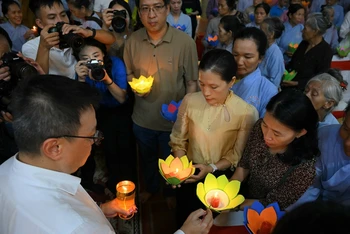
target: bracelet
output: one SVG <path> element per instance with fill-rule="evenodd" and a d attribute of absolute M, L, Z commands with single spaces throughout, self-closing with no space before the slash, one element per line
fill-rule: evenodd
<path fill-rule="evenodd" d="M 111 86 L 114 82 L 112 79 L 111 83 L 107 84 L 104 85 L 108 86 Z"/>
<path fill-rule="evenodd" d="M 89 38 L 93 38 L 91 39 L 95 38 L 96 34 L 96 29 L 88 27 L 87 29 L 91 30 L 92 32 L 92 36 L 88 37 Z"/>

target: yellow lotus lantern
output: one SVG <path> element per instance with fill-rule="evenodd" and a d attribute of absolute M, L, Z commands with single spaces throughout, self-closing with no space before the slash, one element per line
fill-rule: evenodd
<path fill-rule="evenodd" d="M 235 180 L 229 181 L 225 175 L 222 175 L 217 178 L 212 174 L 208 173 L 205 179 L 204 183 L 201 182 L 197 184 L 197 196 L 205 206 L 217 212 L 225 210 L 232 209 L 243 203 L 245 199 L 242 195 L 238 195 L 240 187 L 240 181 Z"/>
<path fill-rule="evenodd" d="M 165 162 L 163 159 L 159 159 L 159 163 L 158 164 L 160 172 L 160 173 L 167 182 L 172 185 L 178 185 L 188 178 L 195 173 L 195 169 L 192 165 L 192 161 L 190 163 L 186 155 L 181 157 L 182 158 L 176 157 L 175 158 L 171 155 L 170 155 L 166 158 Z"/>
<path fill-rule="evenodd" d="M 151 76 L 150 75 L 147 79 L 145 76 L 141 75 L 139 78 L 139 79 L 134 78 L 133 77 L 131 82 L 127 82 L 130 84 L 131 88 L 135 90 L 136 92 L 141 94 L 148 93 L 150 90 L 153 84 L 154 78 Z"/>

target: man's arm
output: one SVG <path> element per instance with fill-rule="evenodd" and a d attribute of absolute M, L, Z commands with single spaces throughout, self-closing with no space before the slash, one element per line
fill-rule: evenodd
<path fill-rule="evenodd" d="M 67 34 L 70 32 L 74 32 L 72 33 L 78 34 L 85 38 L 92 37 L 96 40 L 106 45 L 110 45 L 114 43 L 115 42 L 115 38 L 112 32 L 107 31 L 103 29 L 97 30 L 91 29 L 87 29 L 74 25 L 64 24 L 62 28 L 62 32 L 63 34 Z"/>
<path fill-rule="evenodd" d="M 212 213 L 209 208 L 206 211 L 202 209 L 198 209 L 190 214 L 180 229 L 173 234 L 208 234 L 213 223 L 213 218 Z"/>

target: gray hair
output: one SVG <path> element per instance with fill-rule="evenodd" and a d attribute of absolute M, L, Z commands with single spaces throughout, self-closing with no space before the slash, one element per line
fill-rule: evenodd
<path fill-rule="evenodd" d="M 327 114 L 331 112 L 339 103 L 342 99 L 343 98 L 343 94 L 341 86 L 339 81 L 329 74 L 327 73 L 323 73 L 314 77 L 308 81 L 307 85 L 312 82 L 317 82 L 321 83 L 324 96 L 327 102 L 328 101 L 334 101 L 334 105 L 330 108 L 327 110 Z"/>
<path fill-rule="evenodd" d="M 324 17 L 322 14 L 323 13 L 314 13 L 309 15 L 307 21 L 306 19 L 305 25 L 308 25 L 312 29 L 318 31 L 320 35 L 323 35 L 326 31 L 326 30 L 332 26 L 332 22 L 330 22 L 329 18 Z"/>

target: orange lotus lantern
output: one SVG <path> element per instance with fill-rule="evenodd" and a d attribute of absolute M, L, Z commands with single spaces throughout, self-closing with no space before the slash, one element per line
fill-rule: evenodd
<path fill-rule="evenodd" d="M 288 51 L 292 52 L 293 53 L 296 51 L 299 45 L 298 43 L 289 43 L 288 47 Z"/>
<path fill-rule="evenodd" d="M 172 185 L 178 185 L 188 178 L 195 173 L 195 169 L 192 164 L 192 160 L 190 163 L 186 155 L 181 157 L 182 158 L 176 157 L 175 158 L 171 155 L 170 155 L 166 158 L 165 162 L 163 159 L 159 159 L 159 164 L 158 162 L 160 173 L 167 182 Z"/>
<path fill-rule="evenodd" d="M 310 1 L 302 1 L 302 5 L 305 9 L 306 8 L 310 5 Z"/>
<path fill-rule="evenodd" d="M 150 75 L 147 79 L 145 76 L 141 75 L 139 78 L 139 79 L 134 78 L 133 77 L 131 82 L 128 82 L 133 90 L 134 90 L 138 93 L 143 94 L 147 93 L 150 91 L 153 84 L 154 78 L 151 76 Z"/>

